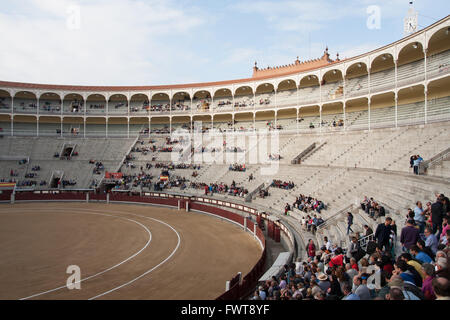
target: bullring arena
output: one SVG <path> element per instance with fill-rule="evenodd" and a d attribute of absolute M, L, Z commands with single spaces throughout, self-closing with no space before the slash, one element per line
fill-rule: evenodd
<path fill-rule="evenodd" d="M 206 215 L 152 206 L 58 203 L 27 203 L 0 207 L 1 233 L 0 240 L 1 261 L 0 265 L 2 289 L 0 299 L 108 299 L 209 300 L 217 298 L 223 293 L 226 281 L 240 271 L 247 274 L 261 257 L 262 248 L 254 238 L 237 226 Z M 72 264 L 81 267 L 81 290 L 69 290 L 66 286 L 68 275 L 65 270 Z"/>
<path fill-rule="evenodd" d="M 333 58 L 327 46 L 317 59 L 262 69 L 255 64 L 251 78 L 215 82 L 156 86 L 71 86 L 0 81 L 0 299 L 54 299 L 265 300 L 404 300 L 431 300 L 445 298 L 449 289 L 450 135 L 450 15 L 385 46 L 349 59 Z M 80 289 L 68 290 L 68 266 L 78 266 L 81 272 Z"/>

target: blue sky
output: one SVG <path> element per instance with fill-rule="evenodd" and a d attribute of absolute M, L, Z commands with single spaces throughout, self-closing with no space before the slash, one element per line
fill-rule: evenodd
<path fill-rule="evenodd" d="M 403 37 L 403 20 L 409 8 L 409 0 L 357 0 L 339 1 L 243 0 L 239 1 L 175 0 L 10 0 L 2 2 L 0 9 L 0 30 L 2 37 L 0 56 L 0 80 L 55 84 L 94 85 L 156 85 L 227 80 L 251 77 L 254 61 L 261 67 L 290 64 L 299 56 L 302 61 L 320 57 L 327 45 L 333 59 L 340 53 L 341 58 L 354 56 L 398 40 Z M 426 27 L 450 13 L 450 2 L 441 0 L 425 1 L 414 1 L 415 7 L 419 12 L 419 26 Z M 369 5 L 380 9 L 380 29 L 370 29 L 367 26 Z"/>

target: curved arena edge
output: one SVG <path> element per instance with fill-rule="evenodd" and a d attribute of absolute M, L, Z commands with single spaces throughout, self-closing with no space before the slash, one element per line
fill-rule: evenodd
<path fill-rule="evenodd" d="M 93 192 L 79 191 L 47 191 L 23 192 L 3 191 L 0 195 L 0 203 L 45 202 L 96 202 L 126 204 L 134 204 L 171 207 L 180 210 L 194 211 L 208 214 L 220 219 L 237 225 L 244 228 L 244 231 L 253 234 L 255 240 L 259 242 L 262 251 L 260 259 L 253 267 L 249 273 L 244 276 L 240 274 L 235 275 L 229 282 L 229 289 L 219 296 L 216 300 L 238 300 L 243 299 L 249 296 L 260 278 L 265 271 L 266 257 L 267 253 L 266 248 L 266 240 L 262 230 L 260 229 L 259 224 L 267 220 L 270 230 L 277 229 L 290 243 L 291 248 L 296 247 L 294 236 L 288 228 L 280 221 L 269 221 L 266 214 L 250 207 L 221 200 L 192 196 L 167 194 L 165 193 L 149 193 L 146 195 L 134 195 L 131 193 L 124 193 L 98 194 Z M 230 208 L 255 217 L 255 223 L 250 219 L 239 214 L 222 208 Z M 270 237 L 275 237 L 273 231 L 268 233 Z"/>

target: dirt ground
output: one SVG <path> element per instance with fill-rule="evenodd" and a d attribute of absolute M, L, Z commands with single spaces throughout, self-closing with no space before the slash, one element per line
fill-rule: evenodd
<path fill-rule="evenodd" d="M 231 279 L 237 272 L 248 273 L 260 258 L 261 248 L 254 238 L 236 225 L 202 214 L 150 206 L 108 204 L 64 203 L 27 203 L 11 205 L 0 205 L 0 299 L 90 299 L 207 300 L 214 299 L 224 292 L 226 281 Z M 81 273 L 80 290 L 66 288 L 67 279 L 73 274 L 67 272 L 67 268 L 73 265 L 79 266 Z"/>

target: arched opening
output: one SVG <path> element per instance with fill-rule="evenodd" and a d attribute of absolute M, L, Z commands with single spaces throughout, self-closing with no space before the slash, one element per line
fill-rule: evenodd
<path fill-rule="evenodd" d="M 214 110 L 219 112 L 222 111 L 229 111 L 233 109 L 233 102 L 232 104 L 233 98 L 232 91 L 229 89 L 222 88 L 215 91 L 214 96 L 214 107 L 213 105 Z"/>
<path fill-rule="evenodd" d="M 111 96 L 110 97 L 108 103 L 108 114 L 128 114 L 128 99 L 125 95 L 121 94 L 115 94 Z"/>
<path fill-rule="evenodd" d="M 148 114 L 150 110 L 150 105 L 148 96 L 145 94 L 135 94 L 131 96 L 130 103 L 130 113 L 134 115 L 141 114 Z"/>
<path fill-rule="evenodd" d="M 58 94 L 54 93 L 45 93 L 40 96 L 39 107 L 39 113 L 42 114 L 60 114 L 61 112 L 61 98 Z"/>
<path fill-rule="evenodd" d="M 432 81 L 428 85 L 428 93 L 427 116 L 428 122 L 450 120 L 450 93 L 448 88 L 450 88 L 450 77 L 446 76 L 448 77 Z"/>
<path fill-rule="evenodd" d="M 288 79 L 281 82 L 280 82 L 277 88 L 277 107 L 296 106 L 297 104 L 297 88 L 296 81 L 295 81 L 291 79 Z"/>
<path fill-rule="evenodd" d="M 170 98 L 168 94 L 164 93 L 157 93 L 152 96 L 151 100 L 151 104 L 150 111 L 153 113 L 170 113 Z"/>
<path fill-rule="evenodd" d="M 277 126 L 279 130 L 295 130 L 296 128 L 297 116 L 297 109 L 293 108 L 288 108 L 290 109 L 283 109 L 278 111 L 277 116 Z"/>
<path fill-rule="evenodd" d="M 11 107 L 11 103 L 12 101 L 11 96 L 8 92 L 4 90 L 0 90 L 0 112 L 9 112 L 13 109 Z"/>
<path fill-rule="evenodd" d="M 211 127 L 212 129 L 212 116 L 208 115 L 195 115 L 197 116 L 193 116 L 193 125 L 195 130 L 196 125 L 199 126 L 201 126 L 201 129 L 202 133 L 208 132 Z"/>
<path fill-rule="evenodd" d="M 0 114 L 0 136 L 10 136 L 11 134 L 11 116 L 9 115 L 4 114 Z"/>
<path fill-rule="evenodd" d="M 174 116 L 172 119 L 172 131 L 176 131 L 178 129 L 182 129 L 186 130 L 191 131 L 191 127 L 190 118 L 189 116 Z"/>
<path fill-rule="evenodd" d="M 299 103 L 301 104 L 318 103 L 320 99 L 320 89 L 319 78 L 315 75 L 309 75 L 304 77 L 300 80 L 299 87 Z"/>
<path fill-rule="evenodd" d="M 253 119 L 254 121 L 253 113 L 245 112 L 241 112 L 243 113 L 236 113 L 235 116 L 235 131 L 239 131 L 243 132 L 248 131 L 253 131 L 254 129 L 254 124 Z"/>
<path fill-rule="evenodd" d="M 301 107 L 299 111 L 298 124 L 300 130 L 305 132 L 309 132 L 310 130 L 315 129 L 320 127 L 320 107 L 317 105 L 312 105 L 314 106 L 309 106 Z"/>
<path fill-rule="evenodd" d="M 66 114 L 83 114 L 84 112 L 84 99 L 81 95 L 77 94 L 69 94 L 64 97 L 63 106 L 63 113 Z"/>
<path fill-rule="evenodd" d="M 31 92 L 25 91 L 20 91 L 22 92 L 17 92 L 14 97 L 14 113 L 36 113 L 37 111 L 37 98 L 35 94 Z"/>
<path fill-rule="evenodd" d="M 341 70 L 334 69 L 325 73 L 322 78 L 322 102 L 329 101 L 339 99 L 343 97 L 343 76 Z"/>
<path fill-rule="evenodd" d="M 322 127 L 328 128 L 333 130 L 340 129 L 344 129 L 344 121 L 343 102 L 337 102 L 335 103 L 330 103 L 322 105 Z"/>
<path fill-rule="evenodd" d="M 110 117 L 108 120 L 108 137 L 125 138 L 129 137 L 128 136 L 128 130 L 129 132 L 128 122 L 127 118 L 123 117 Z M 130 132 L 131 130 L 131 119 L 130 121 Z M 131 118 L 134 119 L 136 118 Z M 131 137 L 131 132 L 130 135 Z"/>
<path fill-rule="evenodd" d="M 357 96 L 366 95 L 368 92 L 368 72 L 367 65 L 362 62 L 357 62 L 349 67 L 346 71 L 346 84 L 345 93 L 347 98 Z"/>
<path fill-rule="evenodd" d="M 14 130 L 14 136 L 37 136 L 37 117 L 35 116 L 30 116 L 20 115 L 18 116 L 14 116 L 13 122 Z"/>
<path fill-rule="evenodd" d="M 64 117 L 62 121 L 62 137 L 83 137 L 85 132 L 84 131 L 84 123 L 83 118 L 79 117 Z M 89 118 L 86 120 L 93 124 L 95 123 L 96 125 L 92 127 L 92 124 L 89 128 L 91 135 L 88 134 L 88 125 L 86 125 L 86 136 L 95 137 L 105 137 L 106 132 L 99 129 L 100 125 L 98 123 L 99 120 L 96 122 L 96 118 Z M 56 128 L 56 132 L 59 136 L 61 133 L 60 128 Z M 102 118 L 97 118 L 98 120 Z"/>
<path fill-rule="evenodd" d="M 170 130 L 170 117 L 165 116 L 161 116 L 159 117 L 152 117 L 151 120 L 151 134 L 158 134 L 156 135 L 163 134 L 169 134 Z"/>
<path fill-rule="evenodd" d="M 424 50 L 423 45 L 419 42 L 415 42 L 407 45 L 400 50 L 398 57 L 397 85 L 398 87 L 407 85 L 421 81 L 425 80 Z"/>
<path fill-rule="evenodd" d="M 190 95 L 186 92 L 178 92 L 173 95 L 172 104 L 172 111 L 176 113 L 185 113 L 191 110 L 191 100 Z"/>
<path fill-rule="evenodd" d="M 423 85 L 419 85 L 411 87 L 405 88 L 398 92 L 398 124 L 423 124 L 425 121 L 425 94 Z"/>
<path fill-rule="evenodd" d="M 394 58 L 390 53 L 385 53 L 373 59 L 371 66 L 370 85 L 370 89 L 372 93 L 377 92 L 388 90 L 392 89 L 394 87 L 395 77 L 395 67 Z"/>
<path fill-rule="evenodd" d="M 372 96 L 371 101 L 371 111 L 370 115 L 371 119 L 371 128 L 384 127 L 391 127 L 395 126 L 395 92 L 388 92 L 386 93 Z"/>
<path fill-rule="evenodd" d="M 102 138 L 106 137 L 106 119 L 103 117 L 88 117 L 90 118 L 86 118 L 86 137 L 91 137 L 89 138 L 96 137 Z"/>
<path fill-rule="evenodd" d="M 271 128 L 275 128 L 276 116 L 276 112 L 274 111 L 259 111 L 261 112 L 256 112 L 255 119 L 255 129 L 258 130 L 270 130 Z"/>
<path fill-rule="evenodd" d="M 232 130 L 233 126 L 233 119 L 231 114 L 215 114 L 217 115 L 213 115 L 214 128 L 222 132 Z"/>
<path fill-rule="evenodd" d="M 212 101 L 211 95 L 209 91 L 202 90 L 195 93 L 193 97 L 193 107 L 196 112 L 209 112 Z"/>
<path fill-rule="evenodd" d="M 275 107 L 275 86 L 269 83 L 263 83 L 256 88 L 255 94 L 256 102 L 255 100 L 256 105 L 259 109 L 262 108 L 266 108 Z"/>
<path fill-rule="evenodd" d="M 86 108 L 86 114 L 92 115 L 93 114 L 105 114 L 106 112 L 106 99 L 104 95 L 98 94 L 93 94 L 87 97 Z"/>
<path fill-rule="evenodd" d="M 427 55 L 427 75 L 428 79 L 439 77 L 446 73 L 450 70 L 450 66 L 448 62 L 450 61 L 450 27 L 446 27 L 439 30 L 433 34 L 429 40 L 428 44 Z"/>
<path fill-rule="evenodd" d="M 39 136 L 46 136 L 53 137 L 57 136 L 57 137 L 61 136 L 61 119 L 60 117 L 50 116 L 40 116 L 39 119 Z M 83 133 L 83 129 L 82 127 L 79 134 Z"/>
<path fill-rule="evenodd" d="M 359 98 L 346 101 L 345 109 L 346 113 L 345 122 L 345 127 L 350 130 L 363 129 L 368 127 L 368 98 L 364 97 L 363 98 Z"/>
<path fill-rule="evenodd" d="M 252 87 L 248 86 L 243 86 L 236 89 L 234 97 L 234 109 L 236 110 L 248 108 L 253 108 L 255 104 Z"/>

